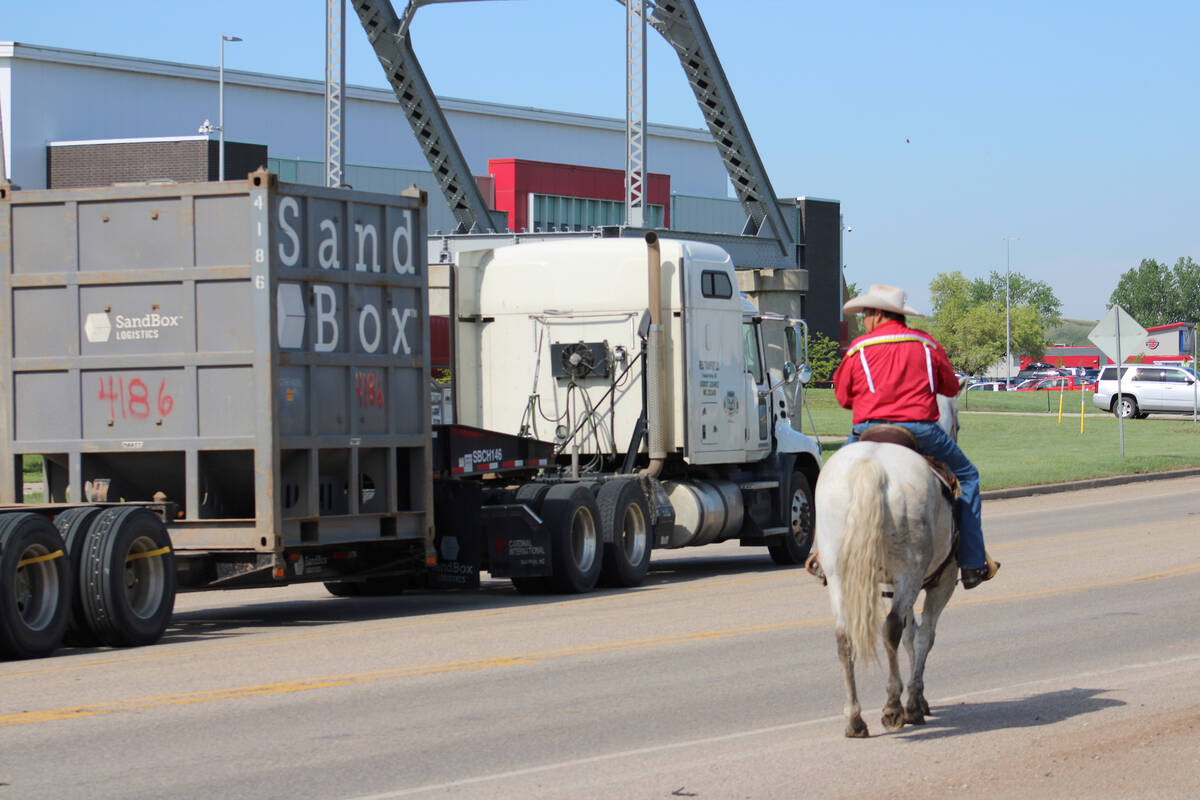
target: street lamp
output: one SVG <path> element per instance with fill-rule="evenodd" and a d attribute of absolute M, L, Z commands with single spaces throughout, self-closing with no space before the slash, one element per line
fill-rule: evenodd
<path fill-rule="evenodd" d="M 220 38 L 219 79 L 219 114 L 217 127 L 219 143 L 219 180 L 225 181 L 225 161 L 224 138 L 223 109 L 224 79 L 224 48 L 225 42 L 239 42 L 243 41 L 239 36 L 222 34 Z"/>

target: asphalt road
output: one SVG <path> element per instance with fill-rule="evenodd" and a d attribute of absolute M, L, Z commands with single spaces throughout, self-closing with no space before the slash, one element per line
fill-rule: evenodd
<path fill-rule="evenodd" d="M 930 724 L 887 734 L 879 723 L 885 680 L 878 668 L 859 672 L 869 740 L 844 740 L 841 683 L 825 589 L 801 571 L 775 568 L 764 552 L 728 544 L 658 555 L 646 587 L 564 599 L 524 598 L 498 580 L 476 593 L 337 599 L 318 586 L 182 595 L 169 634 L 156 647 L 128 650 L 67 650 L 41 661 L 0 663 L 0 797 L 525 798 L 943 797 L 959 793 L 1003 797 L 1200 797 L 1200 477 L 984 503 L 989 549 L 1004 565 L 996 581 L 955 595 L 942 620 L 927 674 Z"/>

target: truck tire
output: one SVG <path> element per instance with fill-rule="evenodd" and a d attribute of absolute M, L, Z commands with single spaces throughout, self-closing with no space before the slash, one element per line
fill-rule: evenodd
<path fill-rule="evenodd" d="M 547 493 L 542 506 L 542 517 L 548 531 L 552 545 L 551 560 L 554 568 L 550 583 L 552 590 L 563 593 L 581 593 L 591 591 L 596 585 L 602 565 L 602 552 L 599 522 L 599 510 L 594 496 L 588 487 L 578 483 L 565 483 L 553 486 Z"/>
<path fill-rule="evenodd" d="M 812 547 L 814 536 L 814 520 L 812 491 L 806 476 L 799 472 L 793 472 L 790 481 L 789 494 L 785 496 L 784 515 L 788 530 L 780 544 L 767 546 L 774 563 L 781 565 L 803 565 Z"/>
<path fill-rule="evenodd" d="M 83 647 L 94 646 L 100 643 L 90 628 L 83 606 L 83 590 L 81 580 L 81 568 L 84 542 L 92 524 L 103 509 L 98 506 L 83 506 L 69 509 L 55 517 L 54 523 L 64 541 L 65 549 L 70 561 L 71 572 L 72 600 L 63 644 Z"/>
<path fill-rule="evenodd" d="M 91 630 L 102 644 L 113 646 L 136 646 L 152 644 L 160 638 L 171 618 L 176 588 L 175 560 L 167 531 L 157 516 L 143 507 L 107 507 L 94 521 L 85 540 L 80 568 L 84 610 Z"/>
<path fill-rule="evenodd" d="M 514 497 L 514 502 L 527 504 L 535 513 L 541 515 L 542 506 L 545 498 L 551 488 L 551 484 L 541 483 L 531 483 L 520 486 Z M 551 589 L 547 577 L 535 576 L 533 577 L 513 577 L 509 579 L 518 593 L 532 595 L 547 593 Z"/>
<path fill-rule="evenodd" d="M 1112 410 L 1115 416 L 1126 419 L 1139 418 L 1139 408 L 1136 400 L 1133 396 L 1122 394 L 1120 401 L 1114 400 Z"/>
<path fill-rule="evenodd" d="M 71 592 L 71 569 L 62 538 L 52 524 L 42 516 L 26 512 L 14 512 L 0 517 L 0 655 L 9 658 L 34 658 L 48 655 L 60 646 L 70 612 Z"/>
<path fill-rule="evenodd" d="M 601 530 L 604 539 L 609 541 L 604 550 L 600 582 L 605 586 L 634 587 L 642 584 L 648 571 L 651 554 L 651 529 L 648 503 L 641 485 L 637 479 L 625 478 L 607 482 L 601 487 L 597 497 Z"/>
<path fill-rule="evenodd" d="M 411 588 L 411 584 L 404 578 L 399 576 L 379 577 L 356 581 L 324 582 L 324 586 L 331 594 L 337 597 L 377 597 L 402 595 L 406 588 Z"/>
<path fill-rule="evenodd" d="M 356 597 L 362 595 L 362 587 L 360 583 L 347 581 L 345 582 L 324 582 L 324 586 L 330 594 L 336 597 Z"/>

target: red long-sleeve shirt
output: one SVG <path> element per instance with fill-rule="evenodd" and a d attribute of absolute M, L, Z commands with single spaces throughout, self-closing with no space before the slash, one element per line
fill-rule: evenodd
<path fill-rule="evenodd" d="M 939 414 L 935 394 L 950 396 L 958 394 L 959 383 L 943 347 L 926 332 L 909 328 L 897 321 L 889 320 L 852 342 L 843 361 L 836 371 L 833 379 L 837 400 L 843 407 L 852 409 L 854 425 L 869 420 L 908 421 L 937 421 Z"/>

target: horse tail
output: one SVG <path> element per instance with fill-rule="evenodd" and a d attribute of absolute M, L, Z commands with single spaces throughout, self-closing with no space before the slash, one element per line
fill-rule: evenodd
<path fill-rule="evenodd" d="M 883 537 L 886 472 L 875 459 L 865 458 L 852 465 L 848 475 L 849 501 L 841 545 L 839 549 L 837 570 L 842 580 L 842 605 L 847 634 L 854 656 L 878 662 L 877 645 L 884 617 L 879 586 L 885 572 L 885 545 Z"/>

